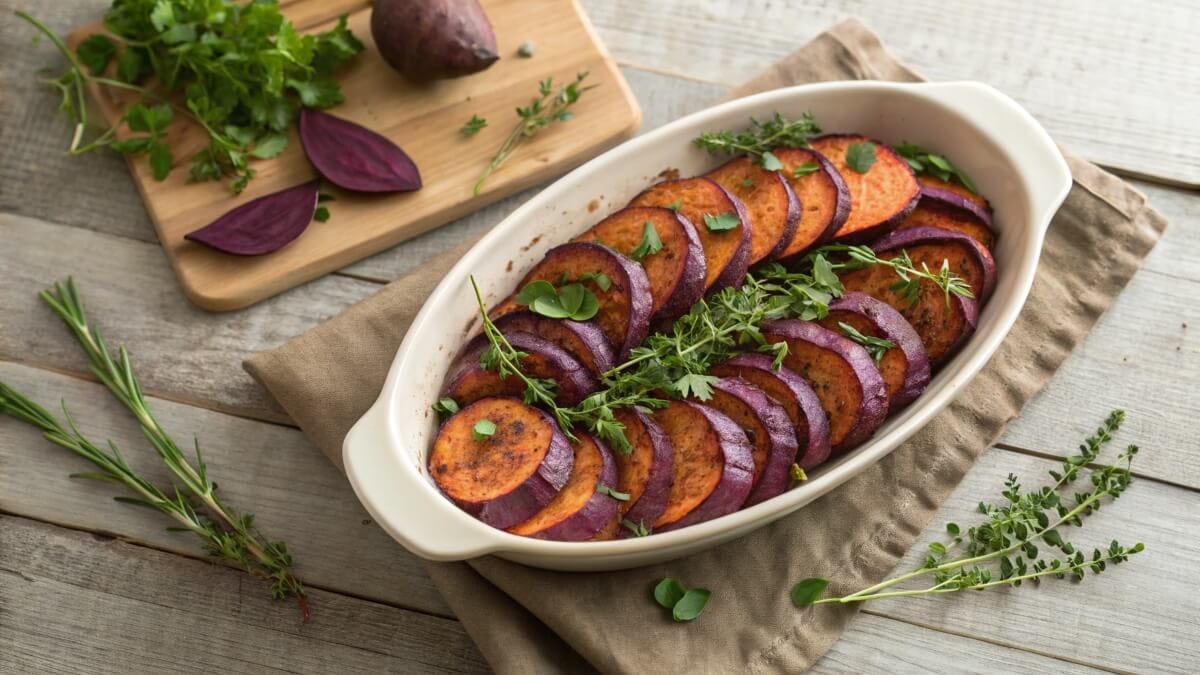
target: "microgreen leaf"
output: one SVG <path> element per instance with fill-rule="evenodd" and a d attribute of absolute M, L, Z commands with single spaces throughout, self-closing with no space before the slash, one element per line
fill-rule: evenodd
<path fill-rule="evenodd" d="M 663 248 L 663 244 L 652 221 L 647 220 L 644 224 L 641 241 L 630 253 L 630 257 L 634 260 L 641 261 L 648 256 L 659 252 Z"/>
<path fill-rule="evenodd" d="M 472 434 L 475 441 L 482 442 L 494 435 L 496 431 L 496 425 L 490 420 L 485 418 L 477 421 L 472 428 Z"/>
<path fill-rule="evenodd" d="M 851 144 L 848 148 L 845 157 L 845 161 L 848 167 L 854 171 L 863 174 L 867 173 L 876 161 L 876 149 L 874 144 L 869 142 Z"/>
<path fill-rule="evenodd" d="M 769 171 L 778 171 L 783 169 L 784 167 L 781 161 L 770 151 L 764 151 L 760 156 L 762 167 Z"/>
<path fill-rule="evenodd" d="M 630 531 L 635 536 L 640 537 L 649 536 L 650 530 L 645 526 L 644 521 L 639 521 L 637 524 L 627 519 L 622 519 L 621 526 Z"/>
<path fill-rule="evenodd" d="M 550 282 L 543 280 L 535 280 L 525 285 L 517 294 L 514 299 L 517 304 L 524 305 L 530 305 L 536 298 L 546 295 L 553 295 L 557 293 L 554 287 Z"/>
<path fill-rule="evenodd" d="M 684 622 L 694 620 L 703 612 L 711 596 L 711 592 L 707 589 L 699 588 L 687 589 L 683 596 L 674 606 L 672 610 L 672 616 L 675 622 Z"/>
<path fill-rule="evenodd" d="M 737 216 L 733 213 L 726 212 L 719 215 L 715 215 L 707 213 L 703 215 L 704 224 L 710 232 L 716 232 L 732 230 L 740 225 L 740 221 Z"/>
<path fill-rule="evenodd" d="M 794 605 L 798 607 L 802 607 L 810 605 L 820 598 L 829 584 L 829 580 L 821 578 L 809 578 L 799 582 L 793 586 L 790 593 L 790 597 Z"/>
<path fill-rule="evenodd" d="M 686 590 L 680 581 L 670 577 L 666 577 L 657 584 L 654 590 L 654 598 L 659 605 L 667 609 L 673 609 L 676 604 L 682 599 L 686 592 Z"/>
<path fill-rule="evenodd" d="M 456 401 L 453 398 L 445 397 L 440 399 L 432 406 L 433 410 L 441 415 L 451 415 L 458 412 L 460 408 Z"/>
<path fill-rule="evenodd" d="M 582 282 L 592 281 L 603 292 L 607 292 L 611 289 L 612 283 L 611 279 L 606 273 L 597 271 L 585 273 L 577 277 L 575 281 Z"/>
<path fill-rule="evenodd" d="M 572 313 L 563 306 L 557 293 L 550 295 L 542 295 L 535 298 L 529 305 L 530 310 L 536 313 L 549 318 L 560 319 L 564 319 L 570 317 Z"/>
<path fill-rule="evenodd" d="M 609 496 L 618 501 L 629 501 L 630 497 L 630 494 L 617 491 L 610 487 L 601 483 L 597 483 L 596 488 L 596 492 Z"/>
<path fill-rule="evenodd" d="M 568 316 L 573 315 L 578 312 L 584 300 L 584 296 L 587 291 L 581 283 L 571 283 L 561 287 L 558 291 L 559 304 L 566 312 Z"/>
<path fill-rule="evenodd" d="M 487 126 L 487 120 L 476 115 L 472 115 L 472 117 L 464 124 L 460 130 L 460 132 L 463 136 L 470 137 L 474 135 Z"/>
<path fill-rule="evenodd" d="M 793 177 L 798 179 L 808 175 L 814 173 L 820 169 L 820 165 L 815 162 L 806 162 L 795 167 L 792 172 Z"/>

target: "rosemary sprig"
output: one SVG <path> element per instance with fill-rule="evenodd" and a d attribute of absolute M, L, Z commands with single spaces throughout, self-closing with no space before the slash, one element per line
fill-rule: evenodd
<path fill-rule="evenodd" d="M 757 158 L 777 147 L 807 147 L 809 139 L 822 131 L 810 112 L 806 112 L 797 120 L 789 120 L 776 112 L 771 119 L 764 122 L 751 118 L 751 127 L 741 131 L 725 130 L 703 133 L 693 141 L 696 146 L 714 155 L 721 154 L 748 154 Z"/>
<path fill-rule="evenodd" d="M 822 579 L 806 579 L 792 588 L 792 599 L 798 606 L 835 603 L 845 604 L 888 598 L 941 594 L 967 590 L 978 590 L 1004 585 L 1018 586 L 1025 581 L 1039 582 L 1044 577 L 1083 579 L 1089 571 L 1095 575 L 1145 549 L 1141 542 L 1127 547 L 1114 540 L 1105 549 L 1095 548 L 1090 558 L 1063 537 L 1059 528 L 1070 525 L 1083 526 L 1083 519 L 1098 510 L 1105 501 L 1118 498 L 1132 482 L 1131 463 L 1139 449 L 1130 444 L 1118 457 L 1116 463 L 1090 472 L 1091 489 L 1066 498 L 1059 491 L 1078 480 L 1081 469 L 1092 463 L 1123 422 L 1124 412 L 1116 409 L 1080 447 L 1080 453 L 1067 458 L 1059 471 L 1048 471 L 1054 483 L 1023 494 L 1018 477 L 1009 474 L 1002 494 L 1006 502 L 997 505 L 980 502 L 978 509 L 989 521 L 970 529 L 964 539 L 957 524 L 947 524 L 950 543 L 932 542 L 925 563 L 919 568 L 842 597 L 820 598 L 829 581 Z M 934 583 L 929 587 L 892 591 L 886 590 L 906 581 L 931 575 Z M 959 545 L 966 545 L 962 555 L 948 559 L 948 552 Z M 1042 549 L 1058 550 L 1062 555 L 1042 556 Z"/>
<path fill-rule="evenodd" d="M 126 485 L 150 505 L 176 518 L 186 517 L 204 529 L 203 533 L 188 524 L 188 529 L 208 539 L 212 554 L 251 572 L 272 579 L 271 593 L 277 600 L 295 594 L 306 620 L 309 614 L 303 584 L 292 572 L 293 560 L 284 542 L 270 540 L 255 528 L 253 515 L 238 513 L 222 502 L 210 477 L 197 440 L 194 441 L 195 464 L 190 461 L 152 414 L 133 369 L 126 349 L 121 346 L 115 359 L 98 330 L 90 324 L 73 280 L 69 278 L 66 283 L 56 283 L 54 289 L 40 292 L 39 297 L 57 313 L 74 335 L 89 359 L 92 372 L 136 418 L 146 438 L 183 487 L 184 498 L 176 486 L 176 499 L 170 499 L 134 474 L 111 443 L 112 455 L 107 455 L 83 438 L 68 417 L 69 431 L 41 409 L 6 386 L 0 394 L 0 403 L 5 411 L 42 429 L 50 440 L 83 456 L 99 466 L 108 480 Z M 191 501 L 212 520 L 197 519 Z"/>
<path fill-rule="evenodd" d="M 529 106 L 516 108 L 516 113 L 520 119 L 475 183 L 473 193 L 479 195 L 486 180 L 503 165 L 520 144 L 554 122 L 566 122 L 574 116 L 569 108 L 575 104 L 584 92 L 594 88 L 599 85 L 581 86 L 588 75 L 587 71 L 578 73 L 573 82 L 560 88 L 556 94 L 553 93 L 553 78 L 548 78 L 539 82 L 539 96 Z"/>

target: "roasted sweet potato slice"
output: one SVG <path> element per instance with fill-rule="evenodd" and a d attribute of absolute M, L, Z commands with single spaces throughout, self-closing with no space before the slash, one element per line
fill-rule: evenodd
<path fill-rule="evenodd" d="M 674 450 L 670 440 L 656 421 L 649 415 L 639 410 L 629 408 L 619 410 L 613 415 L 625 428 L 626 437 L 632 447 L 632 453 L 614 453 L 618 471 L 617 490 L 630 495 L 630 499 L 621 505 L 620 513 L 632 522 L 649 528 L 656 522 L 665 510 L 674 476 Z"/>
<path fill-rule="evenodd" d="M 777 148 L 773 152 L 783 165 L 782 174 L 786 177 L 798 198 L 801 209 L 801 217 L 792 238 L 779 253 L 778 257 L 782 259 L 798 257 L 814 246 L 828 240 L 845 222 L 850 212 L 851 200 L 849 191 L 841 175 L 833 165 L 819 153 L 804 148 Z"/>
<path fill-rule="evenodd" d="M 616 485 L 616 466 L 608 449 L 599 440 L 585 434 L 578 434 L 579 441 L 574 444 L 574 462 L 569 479 L 553 500 L 529 519 L 508 529 L 515 534 L 544 539 L 564 541 L 583 541 L 593 538 L 611 523 L 618 510 L 619 501 L 597 488 L 601 485 L 611 489 Z"/>
<path fill-rule="evenodd" d="M 894 345 L 884 351 L 877 364 L 884 381 L 889 402 L 889 412 L 896 412 L 916 399 L 924 390 L 930 379 L 930 364 L 919 335 L 901 314 L 885 303 L 863 293 L 850 292 L 829 305 L 828 316 L 817 322 L 834 332 L 844 332 L 840 324 L 845 324 L 865 336 L 886 339 Z"/>
<path fill-rule="evenodd" d="M 785 320 L 765 323 L 762 332 L 769 342 L 786 342 L 789 351 L 783 363 L 812 386 L 828 416 L 832 449 L 835 455 L 846 451 L 870 437 L 883 422 L 887 409 L 886 389 L 883 380 L 870 355 L 863 347 L 845 337 L 812 322 L 796 320 Z"/>
<path fill-rule="evenodd" d="M 609 289 L 604 289 L 593 280 L 585 281 L 584 285 L 595 294 L 599 305 L 599 310 L 594 319 L 616 351 L 617 361 L 623 360 L 631 349 L 641 343 L 648 333 L 652 301 L 648 279 L 642 267 L 609 247 L 592 242 L 573 242 L 553 248 L 520 282 L 514 294 L 494 308 L 490 313 L 492 320 L 524 308 L 515 301 L 516 293 L 532 281 L 543 280 L 557 286 L 580 279 L 583 275 L 603 273 L 610 281 Z"/>
<path fill-rule="evenodd" d="M 759 353 L 743 353 L 710 369 L 710 374 L 722 377 L 739 377 L 751 383 L 785 408 L 798 443 L 798 450 L 795 460 L 805 470 L 813 469 L 827 459 L 831 452 L 828 417 L 821 406 L 820 400 L 809 384 L 785 366 L 775 370 L 772 357 Z"/>
<path fill-rule="evenodd" d="M 719 379 L 713 386 L 712 398 L 704 403 L 727 416 L 743 430 L 751 444 L 754 465 L 752 489 L 744 505 L 748 506 L 759 503 L 784 492 L 790 481 L 790 469 L 798 450 L 797 440 L 786 411 L 781 404 L 770 398 L 759 388 L 738 376 Z"/>
<path fill-rule="evenodd" d="M 911 229 L 917 227 L 931 227 L 963 233 L 971 237 L 990 250 L 995 243 L 995 232 L 971 212 L 922 197 L 917 206 L 898 226 L 897 230 Z"/>
<path fill-rule="evenodd" d="M 800 218 L 800 203 L 787 179 L 778 171 L 769 171 L 746 155 L 729 161 L 706 175 L 742 201 L 753 223 L 748 264 L 753 265 L 761 261 L 775 259 L 791 241 Z"/>
<path fill-rule="evenodd" d="M 656 531 L 669 530 L 704 521 L 738 510 L 748 497 L 752 485 L 754 467 L 750 445 L 742 429 L 726 416 L 707 406 L 684 401 L 675 401 L 653 415 L 671 441 L 674 452 L 674 477 L 665 511 L 652 527 Z"/>
<path fill-rule="evenodd" d="M 500 317 L 493 322 L 505 334 L 516 331 L 528 333 L 538 336 L 565 350 L 591 372 L 597 375 L 604 373 L 616 365 L 612 346 L 598 325 L 593 321 L 580 322 L 564 319 L 554 319 L 535 314 L 529 311 L 516 311 Z M 486 339 L 481 335 L 474 339 L 482 343 Z"/>
<path fill-rule="evenodd" d="M 748 268 L 750 243 L 752 235 L 752 223 L 741 201 L 712 180 L 704 176 L 660 182 L 641 193 L 630 202 L 630 206 L 653 206 L 675 208 L 694 227 L 702 246 L 706 262 L 705 290 L 711 290 L 740 285 Z M 737 223 L 728 229 L 714 230 L 705 220 L 706 215 L 712 218 L 721 218 L 725 221 L 715 221 L 718 227 L 724 227 L 724 222 L 736 217 Z"/>
<path fill-rule="evenodd" d="M 917 179 L 921 187 L 922 197 L 928 197 L 933 200 L 970 211 L 990 227 L 992 223 L 991 215 L 992 211 L 991 205 L 985 197 L 975 193 L 959 183 L 944 181 L 930 175 L 920 175 Z"/>
<path fill-rule="evenodd" d="M 571 445 L 547 413 L 513 399 L 487 397 L 463 408 L 442 425 L 431 449 L 428 464 L 431 477 L 444 494 L 466 511 L 494 527 L 506 528 L 526 520 L 549 504 L 568 481 L 575 460 Z M 495 433 L 477 441 L 473 430 L 481 420 L 488 420 L 495 425 Z"/>
<path fill-rule="evenodd" d="M 962 233 L 930 227 L 917 227 L 895 232 L 870 244 L 871 248 L 881 257 L 894 252 L 907 251 L 917 266 L 927 265 L 929 269 L 935 271 L 941 268 L 944 261 L 949 263 L 950 270 L 967 282 L 976 298 L 982 303 L 986 302 L 995 286 L 996 266 L 990 251 L 973 238 Z"/>
<path fill-rule="evenodd" d="M 630 257 L 637 256 L 648 278 L 652 300 L 651 321 L 674 319 L 688 311 L 702 296 L 705 288 L 706 270 L 704 251 L 695 228 L 675 211 L 662 207 L 627 207 L 610 215 L 576 239 L 583 241 L 594 241 L 608 246 Z M 661 249 L 653 253 L 640 250 L 648 223 L 661 243 Z"/>
<path fill-rule="evenodd" d="M 811 147 L 831 162 L 845 181 L 851 195 L 851 208 L 847 220 L 833 235 L 834 240 L 851 243 L 858 243 L 871 240 L 893 229 L 912 211 L 920 194 L 920 186 L 909 164 L 887 145 L 857 134 L 833 134 L 814 139 L 811 143 Z M 852 146 L 867 143 L 874 145 L 875 160 L 864 174 L 852 169 L 847 162 L 847 154 Z"/>
<path fill-rule="evenodd" d="M 515 349 L 527 354 L 521 361 L 522 372 L 534 377 L 553 380 L 556 385 L 558 403 L 569 406 L 579 402 L 598 388 L 597 379 L 589 370 L 563 349 L 535 335 L 519 331 L 507 331 L 505 336 Z M 485 397 L 504 396 L 521 396 L 526 388 L 518 377 L 501 378 L 497 371 L 483 369 L 479 358 L 487 346 L 486 341 L 478 341 L 468 347 L 449 374 L 441 396 L 454 399 L 461 407 Z"/>

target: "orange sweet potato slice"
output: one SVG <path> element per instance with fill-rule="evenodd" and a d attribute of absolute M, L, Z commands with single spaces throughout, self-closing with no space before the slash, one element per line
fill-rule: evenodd
<path fill-rule="evenodd" d="M 828 240 L 845 222 L 850 212 L 851 201 L 849 190 L 837 169 L 819 153 L 804 148 L 777 148 L 773 152 L 783 165 L 782 173 L 788 180 L 800 203 L 801 217 L 792 238 L 777 256 L 782 259 L 798 257 L 814 246 Z"/>
<path fill-rule="evenodd" d="M 769 171 L 748 156 L 743 156 L 729 161 L 706 175 L 742 201 L 746 208 L 753 226 L 748 264 L 753 265 L 759 262 L 776 258 L 792 239 L 800 217 L 800 204 L 787 179 L 778 171 Z"/>
<path fill-rule="evenodd" d="M 611 523 L 617 512 L 618 500 L 597 490 L 600 483 L 612 489 L 616 477 L 615 466 L 607 449 L 591 436 L 580 434 L 579 439 L 574 445 L 574 463 L 569 479 L 553 500 L 529 519 L 510 528 L 509 532 L 519 535 L 558 540 L 579 541 L 593 538 Z"/>
<path fill-rule="evenodd" d="M 811 143 L 812 148 L 820 153 L 834 165 L 846 183 L 851 197 L 851 208 L 847 220 L 833 235 L 834 240 L 852 243 L 868 241 L 888 232 L 900 223 L 913 209 L 920 194 L 920 186 L 909 164 L 887 145 L 857 134 L 833 134 L 814 139 Z M 848 166 L 847 155 L 851 146 L 867 143 L 874 145 L 875 161 L 863 174 Z"/>
<path fill-rule="evenodd" d="M 966 211 L 928 200 L 922 199 L 913 211 L 902 221 L 897 230 L 909 229 L 916 227 L 931 227 L 960 232 L 971 237 L 990 250 L 994 245 L 996 233 L 978 218 Z"/>

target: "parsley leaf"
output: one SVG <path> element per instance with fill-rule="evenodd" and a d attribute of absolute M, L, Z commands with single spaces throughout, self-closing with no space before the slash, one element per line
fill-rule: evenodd
<path fill-rule="evenodd" d="M 76 49 L 76 54 L 80 62 L 89 68 L 92 75 L 100 75 L 106 68 L 116 52 L 116 45 L 107 37 L 96 33 L 83 41 Z"/>
<path fill-rule="evenodd" d="M 761 163 L 764 169 L 771 171 L 778 171 L 783 169 L 784 167 L 781 161 L 770 151 L 764 151 L 761 156 Z"/>
<path fill-rule="evenodd" d="M 451 415 L 458 412 L 460 408 L 456 401 L 452 398 L 446 397 L 438 400 L 432 407 L 433 410 L 441 415 Z"/>
<path fill-rule="evenodd" d="M 930 175 L 947 182 L 957 181 L 973 193 L 977 193 L 974 184 L 964 172 L 953 165 L 943 156 L 932 153 L 927 150 L 916 145 L 905 142 L 895 147 L 897 152 L 910 166 L 916 173 Z"/>
<path fill-rule="evenodd" d="M 259 139 L 255 143 L 250 155 L 256 158 L 265 159 L 277 156 L 287 147 L 288 141 L 287 135 L 276 133 L 267 135 Z"/>
<path fill-rule="evenodd" d="M 793 177 L 798 179 L 808 175 L 814 173 L 820 169 L 820 166 L 815 162 L 806 162 L 795 167 L 792 172 Z"/>
<path fill-rule="evenodd" d="M 876 153 L 875 144 L 868 142 L 850 144 L 846 152 L 845 159 L 847 166 L 855 172 L 866 174 L 876 161 Z"/>
<path fill-rule="evenodd" d="M 472 117 L 461 127 L 460 132 L 463 136 L 470 137 L 474 135 L 487 126 L 487 120 L 476 115 L 472 115 Z"/>
<path fill-rule="evenodd" d="M 734 213 L 727 212 L 719 215 L 715 215 L 706 213 L 703 216 L 704 223 L 708 230 L 712 232 L 726 231 L 731 230 L 740 225 L 740 221 Z"/>
<path fill-rule="evenodd" d="M 681 398 L 692 396 L 702 401 L 709 401 L 712 397 L 712 385 L 720 379 L 711 375 L 696 373 L 686 373 L 674 382 L 674 388 Z"/>
<path fill-rule="evenodd" d="M 663 244 L 652 221 L 646 220 L 644 226 L 641 241 L 630 253 L 630 257 L 634 260 L 639 262 L 648 256 L 657 253 L 663 248 Z"/>
<path fill-rule="evenodd" d="M 482 442 L 494 435 L 496 431 L 496 425 L 490 420 L 485 418 L 476 422 L 472 429 L 472 433 L 473 437 L 476 442 Z"/>

